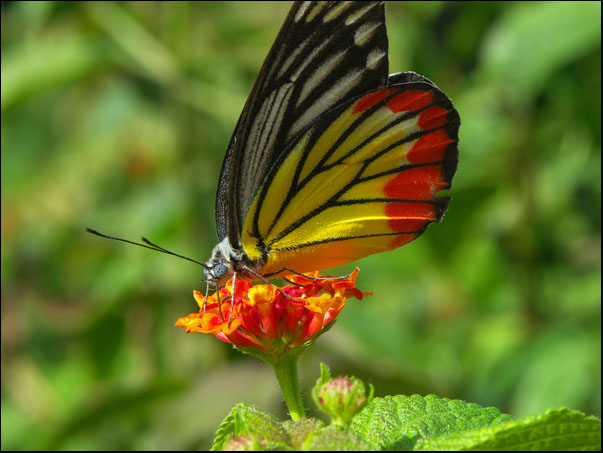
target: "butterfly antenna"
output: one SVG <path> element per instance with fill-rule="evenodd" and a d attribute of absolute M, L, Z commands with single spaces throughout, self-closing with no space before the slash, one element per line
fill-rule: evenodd
<path fill-rule="evenodd" d="M 198 264 L 207 269 L 207 266 L 203 263 L 176 253 L 172 252 L 157 245 L 153 243 L 146 238 L 142 236 L 142 241 L 149 245 L 147 245 L 116 237 L 106 235 L 99 232 L 90 228 L 85 228 L 86 231 L 97 236 L 108 239 L 116 240 L 146 248 L 164 253 L 178 257 Z"/>
<path fill-rule="evenodd" d="M 152 242 L 147 238 L 143 236 L 141 239 L 143 242 L 160 251 L 167 252 L 169 253 L 169 251 L 157 245 Z"/>

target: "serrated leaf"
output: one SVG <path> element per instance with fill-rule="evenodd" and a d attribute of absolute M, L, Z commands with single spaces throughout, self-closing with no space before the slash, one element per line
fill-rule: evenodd
<path fill-rule="evenodd" d="M 414 445 L 421 439 L 451 433 L 455 433 L 513 420 L 511 416 L 503 414 L 496 408 L 485 408 L 476 404 L 429 395 L 425 396 L 416 395 L 408 396 L 399 395 L 382 398 L 376 398 L 352 420 L 351 429 L 377 449 L 412 450 Z"/>
<path fill-rule="evenodd" d="M 601 421 L 593 417 L 587 417 L 582 413 L 565 409 L 549 410 L 544 414 L 505 423 L 434 438 L 420 439 L 414 447 L 418 450 L 480 450 L 503 451 L 557 451 L 562 450 L 585 451 L 594 451 L 601 450 Z"/>
<path fill-rule="evenodd" d="M 281 423 L 273 417 L 253 407 L 241 403 L 234 407 L 232 411 L 228 414 L 218 429 L 212 447 L 212 451 L 219 451 L 224 449 L 228 441 L 236 436 L 253 436 L 264 441 L 267 449 L 290 449 L 290 443 L 289 436 Z"/>
<path fill-rule="evenodd" d="M 301 450 L 308 451 L 366 451 L 373 450 L 372 446 L 355 433 L 343 427 L 336 425 L 330 425 L 309 435 Z"/>

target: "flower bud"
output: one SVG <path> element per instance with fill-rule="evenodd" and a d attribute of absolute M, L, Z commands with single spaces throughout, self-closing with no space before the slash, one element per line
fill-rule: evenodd
<path fill-rule="evenodd" d="M 264 439 L 258 439 L 257 437 L 250 435 L 240 435 L 233 437 L 228 441 L 224 447 L 225 451 L 266 451 L 266 443 Z"/>
<path fill-rule="evenodd" d="M 366 397 L 365 387 L 362 381 L 354 377 L 345 376 L 341 377 L 331 378 L 328 368 L 323 364 L 321 364 L 321 375 L 312 391 L 312 396 L 315 402 L 320 409 L 331 417 L 333 424 L 345 426 L 349 425 L 353 417 L 372 400 L 374 388 L 370 385 L 370 393 Z"/>

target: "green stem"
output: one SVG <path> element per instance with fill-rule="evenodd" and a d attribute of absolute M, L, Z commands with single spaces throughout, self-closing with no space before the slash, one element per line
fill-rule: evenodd
<path fill-rule="evenodd" d="M 297 358 L 296 354 L 289 357 L 284 357 L 273 365 L 277 379 L 281 388 L 291 419 L 295 421 L 305 417 L 305 410 L 302 402 L 297 373 Z"/>

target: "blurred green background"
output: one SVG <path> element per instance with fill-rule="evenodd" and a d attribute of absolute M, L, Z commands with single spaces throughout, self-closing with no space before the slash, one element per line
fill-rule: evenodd
<path fill-rule="evenodd" d="M 284 417 L 286 413 L 270 367 L 209 336 L 188 334 L 173 325 L 177 318 L 195 311 L 192 289 L 203 289 L 201 268 L 183 260 L 86 235 L 86 226 L 134 240 L 143 235 L 171 250 L 205 261 L 216 241 L 213 206 L 221 163 L 231 134 L 259 68 L 291 4 L 287 3 L 108 3 L 2 3 L 1 61 L 2 159 L 2 449 L 207 449 L 218 423 L 239 400 Z M 453 200 L 442 224 L 431 226 L 421 239 L 399 250 L 360 260 L 359 288 L 375 295 L 360 302 L 351 299 L 336 326 L 301 359 L 300 370 L 306 398 L 324 360 L 335 374 L 354 374 L 376 385 L 377 395 L 427 393 L 495 406 L 518 417 L 538 413 L 549 407 L 567 406 L 600 416 L 601 408 L 601 6 L 599 2 L 581 3 L 393 3 L 387 4 L 391 72 L 414 70 L 432 79 L 452 98 L 462 118 L 459 167 L 452 192 Z"/>

